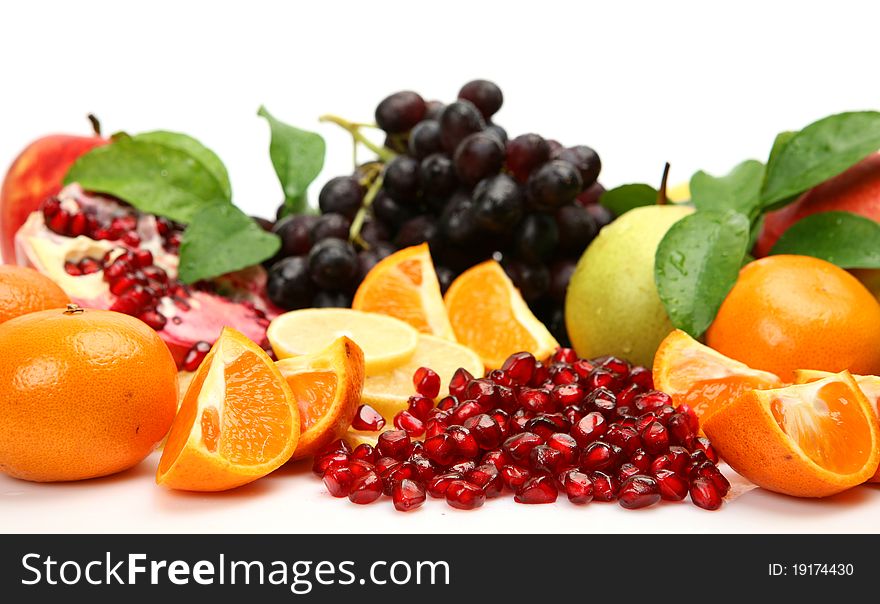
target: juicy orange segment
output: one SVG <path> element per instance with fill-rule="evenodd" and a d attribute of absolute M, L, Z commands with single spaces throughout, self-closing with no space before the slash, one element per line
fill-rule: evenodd
<path fill-rule="evenodd" d="M 781 378 L 771 373 L 753 369 L 740 362 L 731 359 L 700 343 L 681 330 L 674 330 L 664 339 L 655 355 L 653 373 L 656 388 L 671 395 L 676 404 L 688 404 L 703 421 L 721 407 L 753 389 L 763 390 L 782 386 Z"/>
<path fill-rule="evenodd" d="M 198 369 L 184 397 L 165 446 L 157 472 L 157 483 L 171 488 L 198 491 L 217 491 L 229 489 L 248 483 L 269 473 L 287 461 L 295 449 L 299 437 L 300 421 L 290 388 L 272 361 L 261 348 L 233 329 L 226 328 Z"/>
<path fill-rule="evenodd" d="M 443 301 L 439 284 L 427 243 L 400 250 L 386 257 L 370 270 L 357 290 L 352 303 L 353 309 L 384 314 L 397 318 L 413 326 L 420 332 L 454 340 L 455 338 Z"/>
<path fill-rule="evenodd" d="M 530 352 L 540 359 L 548 357 L 559 345 L 544 325 L 534 316 L 517 290 L 500 265 L 493 259 L 475 266 L 461 274 L 451 285 L 444 298 L 454 332 L 459 342 L 472 349 L 481 357 L 485 366 L 489 368 L 499 368 L 510 354 L 522 351 Z"/>
<path fill-rule="evenodd" d="M 763 391 L 752 390 L 714 413 L 704 424 L 704 430 L 719 454 L 738 472 L 759 486 L 776 492 L 803 497 L 823 497 L 837 493 L 864 482 L 874 475 L 880 462 L 877 425 L 870 404 L 849 372 L 845 371 L 810 383 Z"/>
<path fill-rule="evenodd" d="M 276 364 L 290 387 L 301 417 L 301 434 L 292 459 L 299 459 L 313 455 L 335 439 L 341 437 L 346 433 L 357 410 L 364 385 L 364 355 L 360 348 L 349 338 L 342 336 L 321 352 L 282 360 Z"/>

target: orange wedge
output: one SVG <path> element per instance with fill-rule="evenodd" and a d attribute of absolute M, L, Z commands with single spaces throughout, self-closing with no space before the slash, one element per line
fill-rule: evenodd
<path fill-rule="evenodd" d="M 444 299 L 455 335 L 459 342 L 475 351 L 481 358 L 485 366 L 490 369 L 499 368 L 510 354 L 527 350 L 540 359 L 548 357 L 559 345 L 544 325 L 534 316 L 521 296 L 498 262 L 490 260 L 470 268 L 453 281 Z"/>
<path fill-rule="evenodd" d="M 810 383 L 765 391 L 752 390 L 714 413 L 703 425 L 704 431 L 721 457 L 736 471 L 759 486 L 772 491 L 800 497 L 823 497 L 835 494 L 864 482 L 874 475 L 880 462 L 878 427 L 870 404 L 850 373 L 845 371 Z"/>
<path fill-rule="evenodd" d="M 345 435 L 358 408 L 364 384 L 364 356 L 360 348 L 348 337 L 340 337 L 322 352 L 278 361 L 276 365 L 292 390 L 301 417 L 301 434 L 292 459 L 299 459 L 313 455 L 335 439 Z"/>
<path fill-rule="evenodd" d="M 174 421 L 157 470 L 157 483 L 170 488 L 197 491 L 221 491 L 247 484 L 275 470 L 289 459 L 296 448 L 300 433 L 300 416 L 290 388 L 266 351 L 232 328 L 225 328 L 195 374 L 187 390 Z"/>
<path fill-rule="evenodd" d="M 455 337 L 443 301 L 439 284 L 427 243 L 402 249 L 386 257 L 370 270 L 357 290 L 353 299 L 352 309 L 383 314 L 397 318 L 413 326 L 420 332 L 450 339 L 454 341 Z"/>
<path fill-rule="evenodd" d="M 753 389 L 763 390 L 781 387 L 783 383 L 779 377 L 771 373 L 753 369 L 742 363 L 725 356 L 709 347 L 700 343 L 681 330 L 674 330 L 663 340 L 654 357 L 653 374 L 655 388 L 669 394 L 677 405 L 688 404 L 703 421 L 724 405 L 735 400 L 744 393 Z"/>
<path fill-rule="evenodd" d="M 868 375 L 870 376 L 853 375 L 856 382 L 872 406 L 876 418 L 880 421 L 880 376 Z M 809 383 L 820 379 L 824 379 L 833 373 L 815 370 L 795 370 L 795 377 L 796 383 L 801 384 Z M 880 482 L 880 468 L 869 481 L 867 482 Z"/>

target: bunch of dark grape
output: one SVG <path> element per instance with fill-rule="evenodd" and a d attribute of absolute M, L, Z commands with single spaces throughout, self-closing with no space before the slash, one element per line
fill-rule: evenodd
<path fill-rule="evenodd" d="M 360 281 L 374 264 L 397 249 L 428 242 L 443 291 L 457 275 L 473 265 L 493 257 L 501 263 L 534 312 L 563 344 L 566 340 L 563 310 L 565 291 L 577 260 L 599 230 L 614 217 L 596 202 L 604 190 L 597 180 L 602 166 L 598 154 L 585 144 L 569 147 L 531 132 L 510 139 L 505 129 L 492 120 L 504 101 L 501 89 L 491 81 L 475 80 L 462 87 L 455 102 L 426 101 L 414 91 L 401 91 L 386 97 L 375 110 L 376 123 L 386 134 L 385 145 L 392 159 L 360 165 L 353 175 L 334 177 L 324 186 L 319 195 L 320 216 L 297 215 L 281 219 L 272 229 L 282 237 L 283 248 L 269 270 L 268 294 L 274 303 L 288 310 L 312 306 L 347 306 Z"/>

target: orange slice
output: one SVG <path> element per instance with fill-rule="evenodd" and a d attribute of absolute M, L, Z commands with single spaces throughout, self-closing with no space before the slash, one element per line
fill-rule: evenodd
<path fill-rule="evenodd" d="M 170 488 L 197 491 L 221 491 L 247 484 L 275 470 L 290 458 L 296 447 L 300 432 L 300 416 L 289 386 L 269 356 L 257 345 L 235 330 L 226 327 L 192 378 L 174 421 L 157 470 L 157 483 Z"/>
<path fill-rule="evenodd" d="M 540 359 L 548 357 L 559 345 L 544 325 L 534 316 L 521 296 L 498 262 L 490 259 L 467 270 L 454 280 L 446 294 L 445 301 L 452 327 L 459 342 L 472 349 L 481 357 L 485 366 L 490 369 L 499 368 L 510 354 L 527 350 Z"/>
<path fill-rule="evenodd" d="M 402 249 L 386 257 L 371 269 L 357 290 L 353 299 L 352 309 L 383 314 L 397 318 L 416 328 L 419 332 L 443 337 L 454 341 L 455 337 L 443 301 L 439 284 L 427 243 Z"/>
<path fill-rule="evenodd" d="M 700 343 L 681 330 L 674 330 L 664 339 L 655 355 L 653 369 L 654 387 L 669 394 L 677 405 L 688 404 L 703 421 L 724 405 L 735 400 L 744 393 L 753 389 L 763 390 L 781 387 L 783 383 L 779 377 L 771 373 L 753 369 L 742 363 L 725 356 L 709 347 Z"/>
<path fill-rule="evenodd" d="M 304 355 L 279 361 L 276 365 L 292 390 L 301 417 L 301 434 L 292 459 L 299 459 L 313 455 L 335 439 L 343 436 L 348 429 L 359 405 L 364 383 L 364 356 L 360 348 L 349 338 L 341 337 L 323 351 L 312 355 Z"/>
<path fill-rule="evenodd" d="M 849 372 L 845 371 L 810 383 L 763 391 L 753 390 L 714 413 L 702 426 L 719 454 L 735 470 L 759 486 L 772 491 L 800 497 L 822 497 L 832 495 L 862 483 L 874 476 L 880 461 L 878 428 L 870 404 Z"/>
<path fill-rule="evenodd" d="M 872 406 L 876 418 L 880 421 L 880 376 L 868 375 L 870 376 L 853 375 L 856 382 Z M 809 383 L 833 375 L 832 373 L 818 370 L 795 370 L 795 377 L 796 383 L 801 384 Z M 880 468 L 869 481 L 867 482 L 880 482 Z"/>

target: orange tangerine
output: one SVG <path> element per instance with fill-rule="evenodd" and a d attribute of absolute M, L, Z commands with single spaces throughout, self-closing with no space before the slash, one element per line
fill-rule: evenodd
<path fill-rule="evenodd" d="M 352 309 L 379 313 L 398 318 L 416 328 L 419 332 L 451 339 L 455 339 L 442 297 L 439 283 L 427 243 L 402 249 L 383 259 L 370 270 L 357 290 L 353 299 Z"/>
<path fill-rule="evenodd" d="M 9 265 L 0 265 L 0 323 L 21 315 L 33 312 L 55 308 L 65 308 L 70 299 L 64 291 L 52 280 L 31 268 Z"/>
<path fill-rule="evenodd" d="M 729 358 L 700 343 L 681 330 L 674 330 L 662 342 L 655 356 L 653 370 L 654 385 L 657 389 L 669 394 L 677 405 L 688 404 L 703 421 L 718 409 L 752 389 L 762 390 L 781 387 L 782 383 L 779 377 L 771 373 L 753 369 L 744 364 Z"/>
<path fill-rule="evenodd" d="M 290 387 L 299 410 L 301 421 L 301 436 L 291 459 L 299 459 L 314 455 L 332 441 L 345 435 L 358 408 L 364 384 L 364 356 L 360 348 L 348 337 L 340 337 L 322 352 L 282 360 L 276 364 Z"/>
<path fill-rule="evenodd" d="M 454 332 L 458 341 L 476 352 L 488 369 L 499 368 L 510 354 L 526 350 L 540 359 L 546 359 L 559 345 L 547 329 L 533 314 L 499 263 L 490 259 L 467 270 L 454 280 L 444 298 Z"/>
<path fill-rule="evenodd" d="M 299 412 L 289 385 L 265 351 L 233 328 L 224 328 L 219 338 L 195 373 L 174 421 L 157 470 L 157 484 L 176 489 L 199 491 L 221 491 L 247 484 L 275 470 L 289 459 L 295 450 L 300 434 Z"/>
<path fill-rule="evenodd" d="M 772 491 L 800 497 L 823 497 L 835 494 L 864 482 L 874 475 L 880 462 L 878 427 L 869 402 L 849 372 L 845 371 L 810 383 L 763 391 L 752 390 L 714 413 L 702 426 L 720 456 L 736 471 L 759 486 Z"/>

